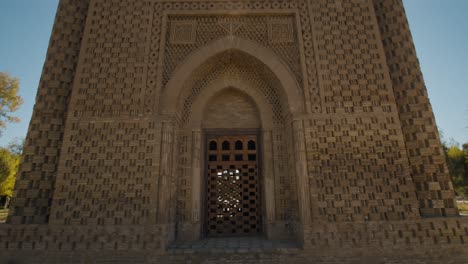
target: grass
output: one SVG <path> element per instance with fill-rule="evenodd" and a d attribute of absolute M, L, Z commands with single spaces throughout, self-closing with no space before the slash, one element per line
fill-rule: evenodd
<path fill-rule="evenodd" d="M 458 203 L 458 207 L 460 211 L 460 213 L 467 214 L 468 214 L 468 203 Z"/>
<path fill-rule="evenodd" d="M 6 210 L 0 209 L 0 223 L 3 222 L 5 222 L 8 214 L 8 210 Z"/>

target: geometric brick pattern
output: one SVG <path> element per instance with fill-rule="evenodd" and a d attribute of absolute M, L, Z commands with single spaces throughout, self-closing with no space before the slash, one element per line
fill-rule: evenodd
<path fill-rule="evenodd" d="M 315 19 L 314 14 L 311 9 L 311 1 L 299 0 L 297 6 L 295 7 L 299 9 L 300 27 L 301 32 L 300 37 L 302 39 L 303 53 L 302 55 L 305 62 L 305 68 L 306 74 L 303 75 L 304 80 L 303 82 L 306 111 L 310 113 L 319 113 L 323 112 L 321 89 L 319 82 L 317 59 L 318 52 L 317 47 L 317 38 L 314 37 L 316 28 L 315 25 Z"/>
<path fill-rule="evenodd" d="M 73 226 L 59 226 L 52 229 L 47 225 L 25 225 L 21 226 L 9 225 L 0 225 L 0 247 L 2 248 L 2 261 L 4 260 L 3 253 L 7 251 L 26 250 L 34 252 L 41 251 L 50 251 L 59 252 L 93 250 L 105 251 L 112 250 L 139 250 L 143 249 L 152 250 L 161 252 L 164 248 L 161 239 L 164 235 L 165 231 L 162 226 L 153 226 L 137 225 L 130 227 L 124 233 L 120 227 L 106 227 L 90 225 L 88 226 L 82 226 L 78 229 Z M 54 263 L 50 260 L 45 262 L 50 263 Z M 77 262 L 75 260 L 70 263 Z"/>
<path fill-rule="evenodd" d="M 171 33 L 170 43 L 175 44 L 192 44 L 195 42 L 196 38 L 196 23 L 193 21 L 188 20 L 190 21 L 181 21 L 175 22 L 172 24 Z"/>
<path fill-rule="evenodd" d="M 373 224 L 356 223 L 351 225 L 345 223 L 341 224 L 324 224 L 322 228 L 313 231 L 309 233 L 309 241 L 307 241 L 312 248 L 316 247 L 327 248 L 361 248 L 367 251 L 379 251 L 388 248 L 399 248 L 404 252 L 407 250 L 413 254 L 420 252 L 436 257 L 422 248 L 433 248 L 438 254 L 443 255 L 452 248 L 456 248 L 457 244 L 465 248 L 468 240 L 468 220 L 461 218 L 435 219 L 428 218 L 414 221 L 390 221 L 376 222 Z"/>
<path fill-rule="evenodd" d="M 370 114 L 356 116 L 344 116 L 339 118 L 316 119 L 305 123 L 305 129 L 310 181 L 317 191 L 317 199 L 316 212 L 317 220 L 322 220 L 330 222 L 353 222 L 398 220 L 419 218 L 412 179 L 409 173 L 403 138 L 397 132 L 400 128 L 395 116 L 377 116 Z"/>
<path fill-rule="evenodd" d="M 149 113 L 145 105 L 147 87 L 145 82 L 149 47 L 148 43 L 149 37 L 151 12 L 145 8 L 149 5 L 147 1 L 93 1 L 89 7 L 88 26 L 86 26 L 75 84 L 69 107 L 68 117 L 63 139 L 62 155 L 59 163 L 50 220 L 52 224 L 130 225 L 154 223 L 156 216 L 153 212 L 158 209 L 151 205 L 157 200 L 155 196 L 158 179 L 159 146 L 162 132 L 160 126 L 146 117 Z"/>
<path fill-rule="evenodd" d="M 146 95 L 145 79 L 147 74 L 148 46 L 150 24 L 146 22 L 152 17 L 150 11 L 145 9 L 149 4 L 145 1 L 126 1 L 95 1 L 90 4 L 90 15 L 88 19 L 89 23 L 85 31 L 86 37 L 83 42 L 84 52 L 81 53 L 80 64 L 71 102 L 71 108 L 70 117 L 80 119 L 98 117 L 108 118 L 113 117 L 135 117 L 147 115 L 143 106 Z"/>
<path fill-rule="evenodd" d="M 33 113 L 24 147 L 24 155 L 16 184 L 14 197 L 12 201 L 9 222 L 15 224 L 43 224 L 48 222 L 53 193 L 62 143 L 68 104 L 72 90 L 72 85 L 75 75 L 88 8 L 88 1 L 61 0 L 59 5 L 44 67 L 40 82 Z"/>
<path fill-rule="evenodd" d="M 168 23 L 178 25 L 192 21 L 192 29 L 194 30 L 196 24 L 196 37 L 194 42 L 187 42 L 183 45 L 177 44 L 170 41 L 166 42 L 165 51 L 163 79 L 163 84 L 166 84 L 177 65 L 183 61 L 191 52 L 217 39 L 230 35 L 229 30 L 232 30 L 232 35 L 242 38 L 255 41 L 269 47 L 284 60 L 295 74 L 300 83 L 302 79 L 302 73 L 300 69 L 300 59 L 296 30 L 293 23 L 293 16 L 289 15 L 248 15 L 234 16 L 235 20 L 237 24 L 225 24 L 230 22 L 223 20 L 225 16 L 221 15 L 206 16 L 184 15 L 170 15 L 168 18 Z M 270 19 L 278 20 L 289 25 L 285 34 L 288 34 L 288 41 L 282 41 L 271 45 L 268 38 Z M 195 34 L 190 31 L 186 31 L 187 37 L 178 36 L 179 38 L 190 39 Z M 172 40 L 171 31 L 168 30 L 166 39 Z"/>
<path fill-rule="evenodd" d="M 109 225 L 144 224 L 155 218 L 150 217 L 150 211 L 154 211 L 151 201 L 153 197 L 153 191 L 156 184 L 154 180 L 157 169 L 154 160 L 158 144 L 156 139 L 160 132 L 156 128 L 152 122 L 130 122 L 110 122 L 82 123 L 71 128 L 65 139 L 66 144 L 63 149 L 60 173 L 56 182 L 56 188 L 52 209 L 51 222 L 57 224 L 86 224 Z"/>
<path fill-rule="evenodd" d="M 411 172 L 414 182 L 421 212 L 425 216 L 452 216 L 458 214 L 455 203 L 453 187 L 446 164 L 433 112 L 429 101 L 420 66 L 417 57 L 402 2 L 401 0 L 374 0 L 374 4 L 382 38 L 394 91 L 407 151 L 411 168 Z"/>
<path fill-rule="evenodd" d="M 229 226 L 230 222 L 208 223 L 218 232 L 263 233 L 298 239 L 307 251 L 315 254 L 374 251 L 378 254 L 410 249 L 461 248 L 468 240 L 468 221 L 462 218 L 423 219 L 427 216 L 453 216 L 458 214 L 454 201 L 454 194 L 429 101 L 401 0 L 281 0 L 203 1 L 101 0 L 81 1 L 61 0 L 28 133 L 9 220 L 12 225 L 0 225 L 0 248 L 12 253 L 25 251 L 64 254 L 94 250 L 107 252 L 149 250 L 152 257 L 163 254 L 168 241 L 202 230 L 208 209 L 203 197 L 219 179 L 235 181 L 220 189 L 230 206 L 213 208 L 230 210 L 244 201 L 255 217 Z M 217 152 L 215 161 L 210 161 L 210 153 L 205 151 L 207 128 L 203 127 L 206 116 L 217 116 L 226 130 L 241 124 L 254 124 L 259 131 L 255 162 L 235 160 L 239 152 L 229 152 L 229 161 L 222 161 L 224 152 Z M 205 116 L 197 106 L 210 101 L 200 95 L 218 90 L 216 108 Z M 223 120 L 219 109 L 229 109 L 229 114 L 245 121 L 230 125 L 232 120 Z M 208 45 L 223 51 L 203 61 L 198 51 L 211 52 Z M 232 91 L 243 90 L 240 97 L 231 96 L 215 84 L 246 87 L 229 87 Z M 194 71 L 181 74 L 175 69 L 195 66 Z M 251 177 L 246 184 L 237 185 L 237 177 Z M 220 44 L 228 43 L 239 50 L 223 50 Z M 249 194 L 245 200 L 236 188 L 246 189 Z M 175 72 L 186 79 L 169 81 Z M 201 126 L 197 127 L 190 122 L 201 116 Z M 208 176 L 218 179 L 203 188 Z M 233 106 L 242 101 L 243 108 L 237 112 Z M 159 109 L 170 104 L 175 110 Z M 182 91 L 175 97 L 170 91 Z"/>
<path fill-rule="evenodd" d="M 420 263 L 440 263 L 455 260 L 454 256 L 448 252 L 456 252 L 465 258 L 461 261 L 452 263 L 466 263 L 466 241 L 468 241 L 468 220 L 452 218 L 447 220 L 433 219 L 425 219 L 412 222 L 383 222 L 372 224 L 324 224 L 320 230 L 308 233 L 304 251 L 297 250 L 287 254 L 280 252 L 279 256 L 287 256 L 287 258 L 273 263 L 289 263 L 298 253 L 300 257 L 296 263 L 353 263 L 360 257 L 348 255 L 350 251 L 360 251 L 371 252 L 381 260 L 383 255 L 393 263 L 399 264 Z M 186 263 L 182 255 L 176 255 L 169 261 L 165 260 L 163 243 L 157 239 L 163 235 L 165 229 L 161 226 L 153 227 L 150 232 L 146 226 L 131 227 L 124 233 L 121 228 L 101 227 L 77 228 L 63 227 L 52 230 L 47 226 L 43 225 L 35 226 L 22 226 L 0 225 L 0 245 L 2 249 L 2 258 L 8 260 L 8 256 L 14 256 L 13 259 L 29 259 L 25 263 L 35 262 L 39 259 L 41 263 L 76 263 L 76 259 L 85 259 L 87 255 L 95 257 L 88 262 L 103 258 L 113 259 L 112 263 L 123 263 L 134 262 L 137 258 L 133 256 L 129 259 L 124 256 L 134 254 L 150 256 L 147 262 L 137 263 L 153 263 L 149 260 L 158 259 L 158 263 Z M 214 263 L 221 257 L 232 257 L 233 255 L 210 253 L 212 259 L 210 263 Z M 190 259 L 193 254 L 185 254 L 186 258 Z M 304 261 L 304 255 L 313 261 Z M 400 250 L 398 256 L 394 255 L 396 249 Z M 267 258 L 268 254 L 262 253 L 262 258 Z M 427 252 L 420 248 L 433 249 Z M 235 262 L 230 263 L 246 263 L 241 261 Z M 241 247 L 242 255 L 246 255 Z"/>
<path fill-rule="evenodd" d="M 314 33 L 317 41 L 317 64 L 321 84 L 324 113 L 331 114 L 364 113 L 372 112 L 382 114 L 396 111 L 394 104 L 391 84 L 386 74 L 385 59 L 379 41 L 378 29 L 375 25 L 375 20 L 369 19 L 373 14 L 372 6 L 369 1 L 353 1 L 345 0 L 332 3 L 328 1 L 311 1 L 315 29 Z"/>
<path fill-rule="evenodd" d="M 283 131 L 285 102 L 279 94 L 281 90 L 277 77 L 262 63 L 245 53 L 232 51 L 219 54 L 208 60 L 195 71 L 186 83 L 184 92 L 180 96 L 184 103 L 180 109 L 181 123 L 185 124 L 190 122 L 194 102 L 200 97 L 200 93 L 207 87 L 221 80 L 234 78 L 242 80 L 248 89 L 262 96 L 269 102 L 268 107 L 273 114 L 273 122 L 275 129 L 272 134 L 273 159 L 272 163 L 276 164 L 272 172 L 275 176 L 275 214 L 278 220 L 287 221 L 293 218 L 293 203 L 291 193 L 291 183 L 295 181 L 287 167 L 288 162 L 286 158 L 288 149 L 286 148 L 288 137 L 285 136 Z M 177 196 L 177 215 L 180 220 L 188 220 L 190 213 L 190 205 L 192 184 L 190 175 L 191 167 L 193 137 L 191 131 L 186 132 L 181 129 L 179 150 Z M 241 118 L 248 120 L 247 115 Z M 238 114 L 247 109 L 242 109 Z"/>
<path fill-rule="evenodd" d="M 185 85 L 187 93 L 180 95 L 185 99 L 181 115 L 182 122 L 188 122 L 190 118 L 193 103 L 204 88 L 217 81 L 224 79 L 236 78 L 240 79 L 247 84 L 250 89 L 255 90 L 263 95 L 269 102 L 273 115 L 273 122 L 280 125 L 284 122 L 283 111 L 286 102 L 279 95 L 281 87 L 278 84 L 278 80 L 272 72 L 265 67 L 262 63 L 248 55 L 240 52 L 225 52 L 214 57 L 208 60 L 194 72 L 189 81 Z"/>
<path fill-rule="evenodd" d="M 269 41 L 272 43 L 286 43 L 291 42 L 293 41 L 293 37 L 292 32 L 293 34 L 292 25 L 292 20 L 270 20 L 269 23 L 268 29 L 268 33 Z"/>

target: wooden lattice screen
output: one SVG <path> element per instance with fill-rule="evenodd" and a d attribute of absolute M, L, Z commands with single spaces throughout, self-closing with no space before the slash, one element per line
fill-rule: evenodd
<path fill-rule="evenodd" d="M 243 135 L 241 136 L 215 136 L 207 138 L 207 170 L 206 179 L 207 185 L 206 228 L 208 236 L 234 236 L 255 235 L 261 232 L 261 216 L 259 186 L 257 140 L 256 135 Z"/>

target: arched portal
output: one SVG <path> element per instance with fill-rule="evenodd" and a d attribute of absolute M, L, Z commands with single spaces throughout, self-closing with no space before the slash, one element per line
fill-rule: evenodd
<path fill-rule="evenodd" d="M 259 235 L 263 233 L 262 217 L 264 212 L 261 201 L 262 193 L 261 185 L 262 177 L 259 160 L 259 152 L 257 148 L 248 148 L 250 142 L 258 143 L 261 120 L 256 103 L 250 96 L 238 89 L 229 86 L 220 89 L 216 92 L 211 91 L 211 97 L 204 105 L 201 123 L 204 133 L 206 150 L 204 172 L 202 179 L 202 195 L 205 199 L 204 208 L 203 234 L 210 236 L 226 236 Z M 219 83 L 215 83 L 213 87 L 223 87 Z"/>
<path fill-rule="evenodd" d="M 299 210 L 310 207 L 299 205 L 299 194 L 304 194 L 296 191 L 297 185 L 304 186 L 303 181 L 297 179 L 305 176 L 304 164 L 299 166 L 295 157 L 296 147 L 293 143 L 293 117 L 303 113 L 303 103 L 299 96 L 300 89 L 292 74 L 276 55 L 267 49 L 253 42 L 235 38 L 224 38 L 204 47 L 189 56 L 183 64 L 178 67 L 162 93 L 161 106 L 161 114 L 178 121 L 177 152 L 175 156 L 177 167 L 175 171 L 177 208 L 175 218 L 177 222 L 176 231 L 177 239 L 197 239 L 210 233 L 207 230 L 212 219 L 208 216 L 209 202 L 207 194 L 210 190 L 208 177 L 225 177 L 224 172 L 228 173 L 227 178 L 236 176 L 237 167 L 231 171 L 223 169 L 210 174 L 210 153 L 214 157 L 215 152 L 210 152 L 210 147 L 221 149 L 225 140 L 231 145 L 229 151 L 234 149 L 239 140 L 245 148 L 240 149 L 246 153 L 233 151 L 227 152 L 232 160 L 237 161 L 249 161 L 249 154 L 256 155 L 256 163 L 249 164 L 257 167 L 258 192 L 251 195 L 258 195 L 259 227 L 260 232 L 270 238 L 286 238 L 297 237 L 295 231 L 302 221 L 298 218 L 308 215 Z M 216 159 L 223 159 L 222 152 L 216 152 Z M 249 152 L 249 147 L 256 146 L 255 151 Z"/>
<path fill-rule="evenodd" d="M 271 71 L 276 77 L 282 88 L 283 95 L 289 104 L 291 114 L 299 114 L 304 113 L 304 103 L 301 97 L 301 88 L 288 68 L 277 55 L 267 48 L 252 41 L 236 37 L 231 36 L 222 38 L 199 49 L 189 56 L 181 65 L 177 67 L 171 78 L 162 92 L 160 107 L 161 114 L 175 114 L 185 83 L 197 69 L 203 66 L 210 59 L 230 50 L 234 50 L 242 52 L 249 55 L 254 58 Z"/>

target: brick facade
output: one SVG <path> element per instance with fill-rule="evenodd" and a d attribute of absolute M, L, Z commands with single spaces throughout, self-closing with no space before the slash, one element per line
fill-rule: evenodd
<path fill-rule="evenodd" d="M 25 147 L 25 152 L 8 222 L 0 226 L 0 255 L 8 259 L 27 262 L 81 262 L 202 263 L 338 263 L 438 263 L 455 253 L 464 256 L 463 247 L 468 238 L 468 220 L 459 217 L 433 114 L 421 74 L 401 0 L 278 0 L 253 1 L 104 0 L 76 1 L 61 0 Z M 205 236 L 206 183 L 206 134 L 214 132 L 229 135 L 254 130 L 259 134 L 259 177 L 263 236 L 270 241 L 295 241 L 297 248 L 258 252 L 240 249 L 216 250 L 208 254 L 190 250 L 182 253 L 168 251 L 172 243 L 203 240 Z M 456 256 L 453 263 L 467 263 Z"/>
<path fill-rule="evenodd" d="M 11 210 L 9 222 L 13 224 L 44 224 L 48 223 L 52 198 L 54 194 L 54 187 L 57 175 L 57 164 L 59 163 L 68 106 L 75 76 L 88 9 L 88 0 L 78 2 L 70 1 L 60 1 L 42 75 L 40 82 L 33 113 L 24 147 L 24 155 L 15 189 L 15 194 L 11 204 Z"/>

